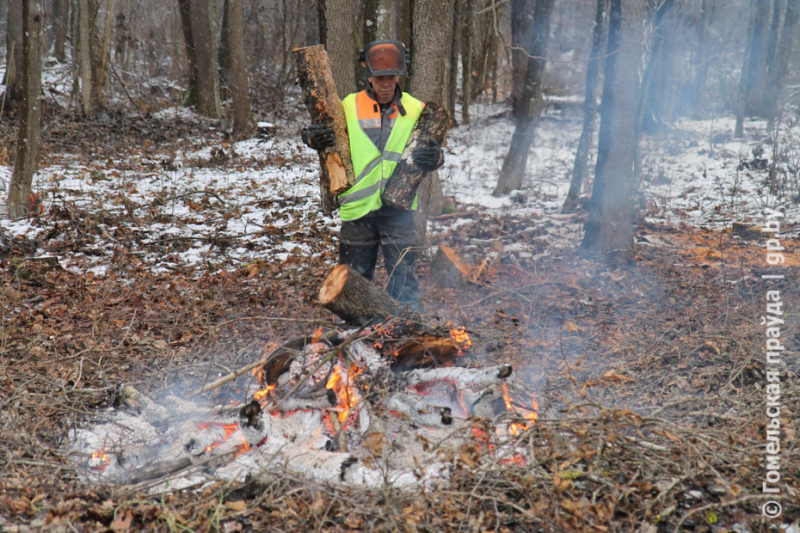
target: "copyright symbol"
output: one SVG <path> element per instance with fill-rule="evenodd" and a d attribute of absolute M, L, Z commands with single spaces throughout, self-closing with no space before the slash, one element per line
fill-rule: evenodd
<path fill-rule="evenodd" d="M 766 517 L 772 519 L 777 518 L 781 515 L 782 511 L 782 507 L 778 502 L 770 500 L 765 503 L 762 507 L 762 514 Z"/>

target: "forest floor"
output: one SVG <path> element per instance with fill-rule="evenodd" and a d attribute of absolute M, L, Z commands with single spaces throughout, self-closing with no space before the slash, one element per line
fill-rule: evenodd
<path fill-rule="evenodd" d="M 478 107 L 472 124 L 454 130 L 442 181 L 459 212 L 432 221 L 429 251 L 442 243 L 458 249 L 470 264 L 485 266 L 472 282 L 457 288 L 437 288 L 431 283 L 430 252 L 422 255 L 419 268 L 427 311 L 466 327 L 475 342 L 465 364 L 513 363 L 517 389 L 538 399 L 539 419 L 521 436 L 534 458 L 525 466 L 503 464 L 479 446 L 453 460 L 450 480 L 436 489 L 409 491 L 389 486 L 373 490 L 311 482 L 288 471 L 269 485 L 218 483 L 198 491 L 180 491 L 154 496 L 134 486 L 87 485 L 66 452 L 71 429 L 92 423 L 101 411 L 118 403 L 120 386 L 129 384 L 156 397 L 165 389 L 187 391 L 260 357 L 267 345 L 303 334 L 332 316 L 315 303 L 319 285 L 336 261 L 336 219 L 320 215 L 315 194 L 316 159 L 298 140 L 299 109 L 275 117 L 272 136 L 232 143 L 209 122 L 175 107 L 146 117 L 109 113 L 90 123 L 56 113 L 45 118 L 41 168 L 34 183 L 45 205 L 39 218 L 0 225 L 0 526 L 5 530 L 205 530 L 638 531 L 761 531 L 798 526 L 800 458 L 796 406 L 800 404 L 799 362 L 800 249 L 797 237 L 797 175 L 739 168 L 753 159 L 766 136 L 755 126 L 747 143 L 732 144 L 725 120 L 696 122 L 648 145 L 642 203 L 648 216 L 636 226 L 637 254 L 631 263 L 610 266 L 579 247 L 585 212 L 557 214 L 568 184 L 569 157 L 581 123 L 573 110 L 552 110 L 544 117 L 531 160 L 532 182 L 508 199 L 489 197 L 511 125 L 499 108 Z M 765 494 L 767 370 L 780 374 L 780 495 Z M 780 291 L 784 365 L 765 364 L 766 291 Z M 763 208 L 783 209 L 783 266 L 766 264 Z M 763 518 L 762 505 L 770 499 L 782 504 L 783 516 L 775 522 Z M 13 126 L 4 119 L 0 145 L 12 146 Z M 10 177 L 10 167 L 0 166 L 0 178 Z"/>

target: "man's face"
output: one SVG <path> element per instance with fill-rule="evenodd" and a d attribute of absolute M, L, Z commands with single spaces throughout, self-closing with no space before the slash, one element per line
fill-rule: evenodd
<path fill-rule="evenodd" d="M 383 75 L 379 76 L 371 77 L 368 80 L 372 86 L 379 104 L 389 104 L 393 99 L 396 85 L 397 86 L 400 76 L 396 75 Z"/>

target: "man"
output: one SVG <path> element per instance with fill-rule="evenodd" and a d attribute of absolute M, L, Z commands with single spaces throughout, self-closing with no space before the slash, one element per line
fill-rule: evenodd
<path fill-rule="evenodd" d="M 347 264 L 369 280 L 373 279 L 379 248 L 382 252 L 389 279 L 386 290 L 396 300 L 418 306 L 420 297 L 418 280 L 415 273 L 416 235 L 412 212 L 382 205 L 381 195 L 397 164 L 424 106 L 419 100 L 401 91 L 398 85 L 399 79 L 407 76 L 407 55 L 403 43 L 391 40 L 378 40 L 367 45 L 359 54 L 367 82 L 366 90 L 346 96 L 342 102 L 345 113 L 352 161 L 356 179 L 353 187 L 338 197 L 342 222 L 339 247 L 340 263 Z M 429 146 L 416 148 L 412 153 L 413 162 L 424 171 L 436 170 L 444 163 L 442 149 L 434 143 Z M 303 141 L 315 150 L 322 150 L 334 144 L 334 133 L 328 125 L 316 124 L 303 129 Z"/>

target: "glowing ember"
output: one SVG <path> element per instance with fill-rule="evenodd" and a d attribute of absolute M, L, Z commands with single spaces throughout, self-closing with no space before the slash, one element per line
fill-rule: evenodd
<path fill-rule="evenodd" d="M 355 406 L 359 399 L 355 387 L 351 385 L 350 380 L 358 375 L 363 370 L 356 365 L 352 365 L 348 374 L 343 379 L 343 370 L 337 365 L 327 383 L 325 388 L 334 390 L 340 403 L 337 407 L 339 420 L 343 425 L 348 417 L 352 408 Z"/>
<path fill-rule="evenodd" d="M 535 398 L 532 398 L 532 410 L 520 407 L 513 402 L 509 394 L 507 384 L 504 383 L 502 387 L 506 410 L 520 413 L 529 422 L 517 422 L 510 425 L 509 430 L 512 435 L 517 435 L 533 425 L 538 415 L 538 404 Z"/>
<path fill-rule="evenodd" d="M 469 349 L 472 345 L 472 342 L 467 332 L 466 333 L 466 328 L 462 326 L 463 327 L 451 329 L 449 333 L 451 338 L 458 348 L 458 355 L 463 355 L 463 350 Z"/>
<path fill-rule="evenodd" d="M 111 461 L 109 457 L 106 454 L 104 449 L 100 451 L 96 451 L 91 454 L 92 463 L 94 463 L 89 467 L 93 470 L 103 473 L 108 465 L 110 465 Z"/>

